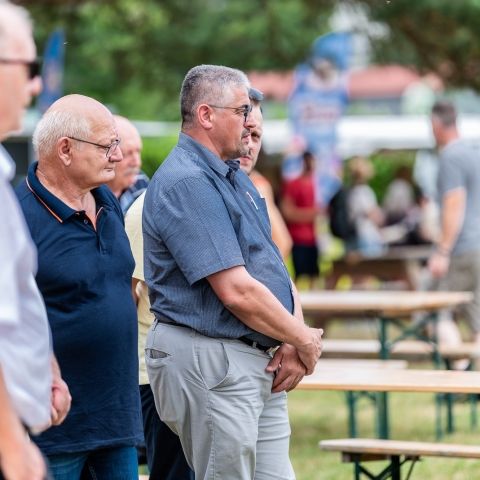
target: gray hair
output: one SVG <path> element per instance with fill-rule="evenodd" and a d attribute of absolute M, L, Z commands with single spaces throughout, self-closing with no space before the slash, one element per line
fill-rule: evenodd
<path fill-rule="evenodd" d="M 12 20 L 16 20 L 20 23 L 23 24 L 28 31 L 32 31 L 32 22 L 28 11 L 24 8 L 13 4 L 6 0 L 0 0 L 0 51 L 5 51 L 8 47 L 10 37 L 12 30 L 12 25 L 11 27 Z"/>
<path fill-rule="evenodd" d="M 439 120 L 441 124 L 445 127 L 451 127 L 456 125 L 456 121 L 457 115 L 456 109 L 453 103 L 449 101 L 445 100 L 439 100 L 433 105 L 432 110 L 432 116 Z"/>
<path fill-rule="evenodd" d="M 182 128 L 189 128 L 193 126 L 195 122 L 196 110 L 199 105 L 203 103 L 218 103 L 226 100 L 231 94 L 230 87 L 249 87 L 249 82 L 247 77 L 242 71 L 225 66 L 209 65 L 199 65 L 189 70 L 186 75 L 182 84 L 180 96 L 182 123 Z"/>
<path fill-rule="evenodd" d="M 52 155 L 55 150 L 58 140 L 63 137 L 74 137 L 82 139 L 86 139 L 91 135 L 91 129 L 88 119 L 74 111 L 64 111 L 55 109 L 46 112 L 37 125 L 33 134 L 32 142 L 36 155 L 39 159 Z"/>

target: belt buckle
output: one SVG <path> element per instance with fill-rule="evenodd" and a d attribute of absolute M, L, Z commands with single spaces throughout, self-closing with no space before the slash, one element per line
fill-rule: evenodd
<path fill-rule="evenodd" d="M 273 346 L 275 347 L 271 347 L 267 350 L 264 352 L 271 356 L 273 357 L 277 350 L 278 350 L 279 346 Z"/>

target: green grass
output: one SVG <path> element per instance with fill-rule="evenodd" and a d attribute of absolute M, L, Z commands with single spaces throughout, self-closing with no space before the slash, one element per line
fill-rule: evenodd
<path fill-rule="evenodd" d="M 289 412 L 292 430 L 290 455 L 298 480 L 334 480 L 353 479 L 353 465 L 349 463 L 341 463 L 340 453 L 320 451 L 317 444 L 322 439 L 347 438 L 347 407 L 344 392 L 302 391 L 294 391 L 289 394 Z M 395 393 L 389 395 L 389 412 L 391 439 L 435 442 L 435 398 L 433 394 L 417 393 Z M 414 467 L 411 480 L 471 480 L 480 478 L 480 461 L 448 458 L 426 457 Z M 456 430 L 454 434 L 444 436 L 442 443 L 478 444 L 480 439 L 480 430 L 472 431 L 470 424 L 470 401 L 455 402 L 454 410 Z M 331 322 L 326 327 L 329 338 L 371 338 L 375 328 L 366 321 L 346 326 L 344 322 Z M 357 410 L 359 437 L 375 438 L 374 410 L 370 402 L 362 398 Z M 371 462 L 367 465 L 377 473 L 385 464 L 381 462 Z M 415 368 L 429 368 L 429 365 L 420 365 Z"/>

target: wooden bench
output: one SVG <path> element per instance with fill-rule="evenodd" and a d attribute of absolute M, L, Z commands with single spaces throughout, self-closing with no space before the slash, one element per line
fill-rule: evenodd
<path fill-rule="evenodd" d="M 323 346 L 322 358 L 329 359 L 339 359 L 343 358 L 354 359 L 377 359 L 380 357 L 381 347 L 379 340 L 364 340 L 324 339 Z M 393 346 L 389 356 L 393 359 L 401 359 L 409 361 L 418 361 L 435 360 L 435 349 L 433 345 L 422 341 L 412 340 L 405 340 L 397 343 Z M 443 360 L 449 369 L 450 362 L 461 359 L 466 358 L 472 361 L 480 358 L 480 348 L 474 343 L 463 343 L 455 347 L 438 346 L 438 351 L 439 359 Z"/>
<path fill-rule="evenodd" d="M 422 457 L 445 457 L 475 459 L 480 459 L 480 446 L 420 442 L 352 438 L 346 439 L 323 440 L 319 443 L 320 449 L 328 451 L 339 451 L 342 455 L 342 461 L 354 463 L 354 480 L 360 480 L 362 474 L 373 480 L 385 480 L 389 478 L 396 480 L 401 480 L 401 467 L 411 462 L 407 476 L 409 478 L 415 463 Z M 390 463 L 378 474 L 373 473 L 363 466 L 361 462 L 373 461 L 386 460 Z"/>
<path fill-rule="evenodd" d="M 363 368 L 386 369 L 396 369 L 394 370 L 405 369 L 409 366 L 407 360 L 391 360 L 369 359 L 355 359 L 343 358 L 339 359 L 333 358 L 321 358 L 316 366 L 316 370 L 336 368 Z"/>

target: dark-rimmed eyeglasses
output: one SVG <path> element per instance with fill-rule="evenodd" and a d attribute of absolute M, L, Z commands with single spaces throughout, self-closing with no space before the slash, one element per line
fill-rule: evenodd
<path fill-rule="evenodd" d="M 246 123 L 249 115 L 251 113 L 252 109 L 252 105 L 247 104 L 237 107 L 228 107 L 213 105 L 209 104 L 210 107 L 224 109 L 228 109 L 233 110 L 235 114 L 240 115 L 241 113 L 244 117 L 244 123 Z"/>
<path fill-rule="evenodd" d="M 67 138 L 92 145 L 106 150 L 106 158 L 108 158 L 112 156 L 115 152 L 117 148 L 121 141 L 122 140 L 118 139 L 114 140 L 111 144 L 107 145 L 103 145 L 82 139 L 77 138 L 68 136 Z"/>
<path fill-rule="evenodd" d="M 29 79 L 31 80 L 39 76 L 41 72 L 41 60 L 37 58 L 31 61 L 24 60 L 18 59 L 8 59 L 0 58 L 0 64 L 21 65 L 25 65 L 28 69 Z"/>

